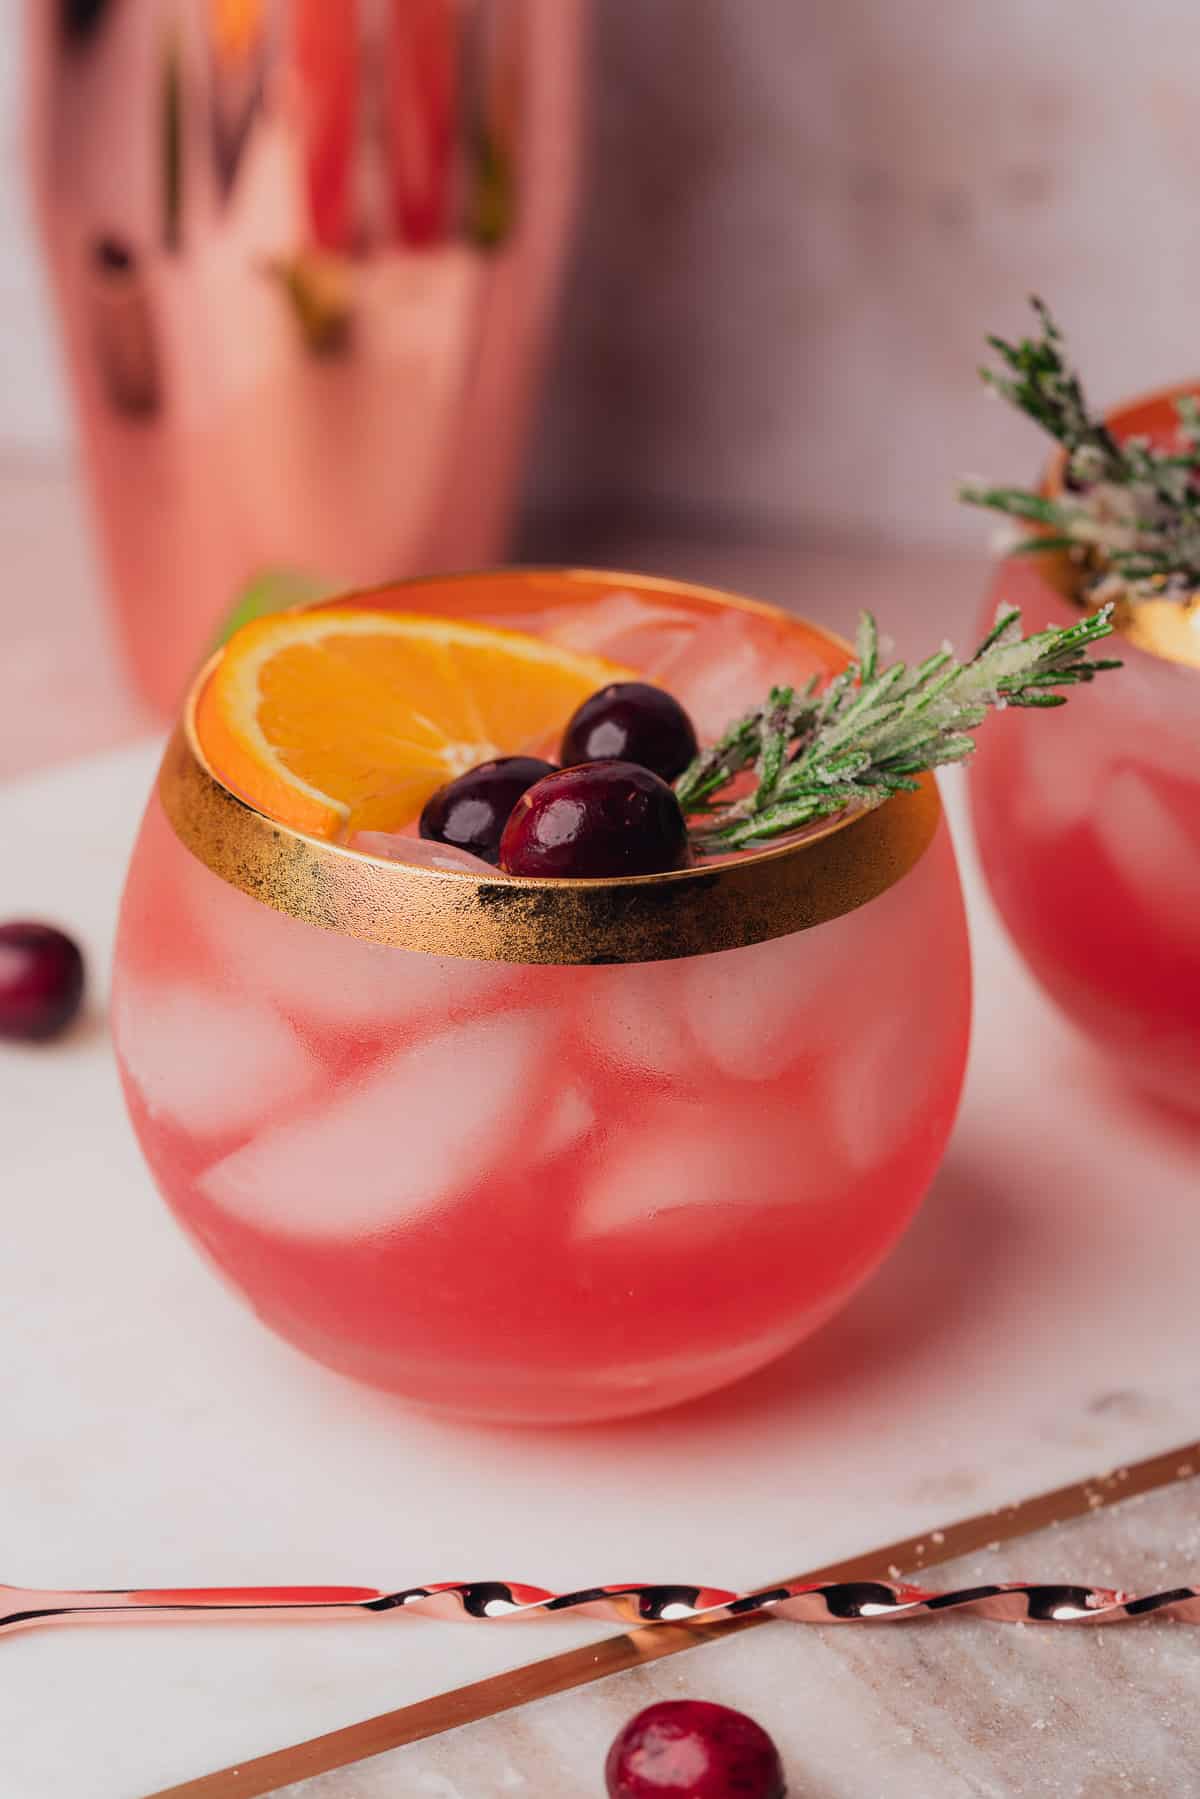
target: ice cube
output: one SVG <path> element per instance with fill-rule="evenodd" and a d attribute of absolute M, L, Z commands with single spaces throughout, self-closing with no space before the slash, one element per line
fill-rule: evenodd
<path fill-rule="evenodd" d="M 536 1107 L 544 1103 L 544 1077 L 558 1034 L 550 1013 L 526 1011 L 493 1016 L 439 1031 L 405 1053 L 387 1059 L 360 1082 L 335 1090 L 327 1103 L 278 1128 L 267 1131 L 208 1170 L 200 1182 L 204 1192 L 220 1207 L 262 1228 L 301 1236 L 356 1238 L 403 1227 L 479 1184 L 502 1154 L 515 1153 Z"/>
<path fill-rule="evenodd" d="M 804 933 L 702 957 L 688 963 L 683 1006 L 691 1034 L 709 1060 L 726 1075 L 749 1081 L 770 1078 L 783 1072 L 813 1046 L 814 1016 L 837 966 L 819 932 Z"/>
<path fill-rule="evenodd" d="M 486 610 L 468 614 L 471 622 L 494 629 L 510 631 L 529 636 L 542 637 L 546 635 L 546 623 L 554 608 L 536 608 L 524 610 L 515 607 L 511 610 Z"/>
<path fill-rule="evenodd" d="M 1069 742 L 1064 740 L 1057 718 L 1036 715 L 1019 720 L 1022 727 L 1021 760 L 1017 767 L 1017 824 L 1035 835 L 1045 837 L 1066 832 L 1087 821 L 1098 809 L 1113 771 L 1107 745 L 1079 742 L 1077 733 Z"/>
<path fill-rule="evenodd" d="M 772 685 L 780 680 L 779 632 L 774 622 L 754 614 L 732 611 L 700 626 L 687 644 L 664 660 L 655 670 L 655 678 L 668 688 L 688 711 L 702 742 L 714 741 L 734 719 L 765 699 Z"/>
<path fill-rule="evenodd" d="M 587 1048 L 607 1064 L 614 1065 L 632 1079 L 649 1077 L 678 1078 L 698 1059 L 687 1037 L 683 1015 L 684 975 L 679 965 L 669 962 L 596 969 L 591 1003 L 581 1027 Z"/>
<path fill-rule="evenodd" d="M 624 664 L 649 674 L 687 646 L 697 630 L 695 619 L 681 609 L 659 606 L 628 591 L 615 591 L 596 600 L 546 614 L 545 636 L 562 646 Z"/>
<path fill-rule="evenodd" d="M 198 1137 L 235 1134 L 275 1117 L 282 1108 L 298 1103 L 313 1086 L 319 1069 L 290 1024 L 265 1004 L 242 997 L 226 997 L 182 983 L 155 987 L 129 981 L 117 993 L 113 1025 L 117 1048 L 152 1117 L 162 1118 Z"/>
<path fill-rule="evenodd" d="M 663 1102 L 650 1108 L 637 1128 L 619 1134 L 587 1185 L 572 1230 L 578 1240 L 668 1228 L 681 1234 L 689 1244 L 736 1229 L 748 1210 L 774 1204 L 813 1202 L 830 1191 L 830 1168 L 806 1150 L 806 1128 L 797 1107 L 747 1108 L 746 1115 L 732 1121 L 715 1116 L 711 1107 L 697 1102 Z"/>
<path fill-rule="evenodd" d="M 360 831 L 350 839 L 348 847 L 365 854 L 420 867 L 495 876 L 495 869 L 485 861 L 452 845 L 424 839 L 417 835 L 376 831 Z"/>
<path fill-rule="evenodd" d="M 363 941 L 309 925 L 268 907 L 213 878 L 204 920 L 216 964 L 238 990 L 263 995 L 287 1015 L 319 1027 L 350 1031 L 402 1029 L 429 1016 L 463 1016 L 494 1006 L 513 983 L 513 971 L 503 963 L 436 956 Z"/>
<path fill-rule="evenodd" d="M 1091 826 L 1114 869 L 1144 911 L 1164 934 L 1191 947 L 1200 939 L 1200 843 L 1187 832 L 1152 780 L 1131 767 L 1122 768 L 1107 784 Z"/>
<path fill-rule="evenodd" d="M 897 1017 L 881 1013 L 874 1022 L 849 1033 L 822 1071 L 829 1082 L 828 1111 L 835 1135 L 845 1150 L 850 1165 L 860 1173 L 878 1165 L 897 1148 L 916 1101 L 914 1068 L 921 1060 Z"/>
<path fill-rule="evenodd" d="M 574 1082 L 559 1089 L 551 1101 L 544 1131 L 537 1140 L 534 1155 L 535 1160 L 549 1159 L 575 1148 L 597 1123 L 595 1107 L 586 1086 L 579 1082 Z"/>

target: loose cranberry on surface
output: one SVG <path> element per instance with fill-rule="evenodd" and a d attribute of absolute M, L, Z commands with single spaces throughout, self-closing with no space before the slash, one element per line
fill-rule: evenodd
<path fill-rule="evenodd" d="M 640 682 L 613 683 L 586 699 L 571 718 L 563 739 L 561 757 L 563 766 L 612 758 L 646 767 L 666 781 L 673 781 L 698 754 L 698 741 L 691 721 L 680 703 L 665 690 Z"/>
<path fill-rule="evenodd" d="M 765 1731 L 744 1713 L 706 1701 L 681 1700 L 656 1703 L 635 1716 L 614 1739 L 605 1765 L 608 1799 L 785 1799 L 784 1771 L 774 1744 Z"/>
<path fill-rule="evenodd" d="M 516 802 L 532 785 L 554 771 L 554 764 L 534 757 L 510 756 L 482 763 L 437 790 L 426 803 L 419 824 L 421 838 L 452 845 L 494 865 L 498 860 L 500 840 Z"/>
<path fill-rule="evenodd" d="M 686 824 L 672 788 L 647 769 L 619 761 L 602 761 L 557 771 L 532 786 L 517 802 L 501 840 L 500 869 L 510 874 L 549 878 L 597 878 L 658 873 L 686 866 L 688 855 Z"/>
<path fill-rule="evenodd" d="M 0 1037 L 30 1041 L 46 1039 L 63 1030 L 77 1014 L 83 993 L 84 967 L 81 952 L 72 940 L 54 927 L 32 922 L 18 921 L 0 925 Z"/>

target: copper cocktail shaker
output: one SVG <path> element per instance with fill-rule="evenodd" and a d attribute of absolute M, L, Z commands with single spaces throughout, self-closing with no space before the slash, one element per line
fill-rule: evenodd
<path fill-rule="evenodd" d="M 502 554 L 521 451 L 568 225 L 578 145 L 583 0 L 28 0 L 32 161 L 39 216 L 61 318 L 85 462 L 121 629 L 138 683 L 159 709 L 170 708 L 241 584 L 264 567 L 286 565 L 340 585 L 367 584 L 414 572 L 490 562 Z"/>

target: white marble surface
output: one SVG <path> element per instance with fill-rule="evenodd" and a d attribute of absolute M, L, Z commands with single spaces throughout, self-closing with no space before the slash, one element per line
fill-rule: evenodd
<path fill-rule="evenodd" d="M 791 1799 L 1116 1799 L 1124 1795 L 1185 1799 L 1200 1793 L 1195 1693 L 1200 1663 L 1200 1632 L 1162 1620 L 1091 1631 L 1002 1626 L 960 1616 L 933 1624 L 819 1629 L 778 1622 L 279 1790 L 277 1799 L 541 1799 L 548 1794 L 603 1799 L 603 1759 L 617 1730 L 642 1706 L 664 1699 L 704 1698 L 746 1710 L 770 1731 L 780 1749 Z M 1194 1482 L 937 1569 L 928 1582 L 943 1587 L 995 1580 L 1097 1581 L 1148 1591 L 1194 1576 L 1200 1547 L 1198 1483 Z"/>
<path fill-rule="evenodd" d="M 1196 1142 L 1124 1103 L 1037 997 L 973 891 L 979 994 L 976 1043 L 962 1120 L 925 1212 L 891 1263 L 846 1313 L 808 1346 L 746 1385 L 666 1417 L 601 1429 L 550 1432 L 486 1430 L 431 1421 L 324 1373 L 265 1334 L 193 1256 L 154 1195 L 121 1112 L 103 1021 L 103 976 L 122 864 L 154 762 L 147 745 L 21 780 L 0 791 L 0 840 L 23 851 L 0 862 L 0 914 L 55 914 L 84 936 L 98 977 L 91 1016 L 71 1041 L 37 1054 L 10 1047 L 0 1054 L 5 1232 L 0 1284 L 4 1464 L 0 1516 L 7 1579 L 32 1585 L 358 1581 L 397 1583 L 493 1574 L 563 1586 L 648 1575 L 734 1585 L 777 1577 L 1183 1441 L 1194 1433 L 1200 1378 L 1200 1318 L 1194 1302 L 1200 1219 L 1195 1204 Z M 125 1799 L 584 1641 L 596 1626 L 563 1622 L 506 1632 L 387 1619 L 326 1626 L 31 1632 L 6 1641 L 0 1697 L 0 1792 L 24 1799 Z"/>

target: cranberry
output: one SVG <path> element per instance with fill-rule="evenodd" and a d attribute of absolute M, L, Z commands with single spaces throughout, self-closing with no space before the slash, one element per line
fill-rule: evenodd
<path fill-rule="evenodd" d="M 500 849 L 500 866 L 506 873 L 530 876 L 584 878 L 658 873 L 684 866 L 688 858 L 687 832 L 680 806 L 671 788 L 650 770 L 620 761 L 603 761 L 557 771 L 541 780 L 519 798 L 504 832 Z"/>
<path fill-rule="evenodd" d="M 783 1799 L 785 1792 L 783 1769 L 773 1740 L 753 1719 L 731 1708 L 705 1701 L 680 1700 L 654 1704 L 636 1715 L 615 1738 L 606 1761 L 606 1782 L 609 1799 Z"/>
<path fill-rule="evenodd" d="M 84 984 L 84 960 L 76 944 L 61 931 L 46 925 L 22 921 L 0 925 L 0 1037 L 29 1040 L 45 1039 L 58 1033 L 73 1019 L 79 1008 Z"/>
<path fill-rule="evenodd" d="M 452 845 L 494 865 L 498 860 L 501 837 L 515 804 L 524 792 L 554 769 L 553 763 L 532 757 L 510 756 L 482 763 L 435 791 L 420 814 L 420 837 Z"/>
<path fill-rule="evenodd" d="M 584 701 L 570 720 L 563 739 L 561 757 L 564 766 L 603 759 L 617 759 L 647 767 L 667 782 L 676 779 L 696 756 L 699 747 L 693 725 L 680 703 L 668 692 L 643 682 L 627 682 L 608 685 Z"/>

